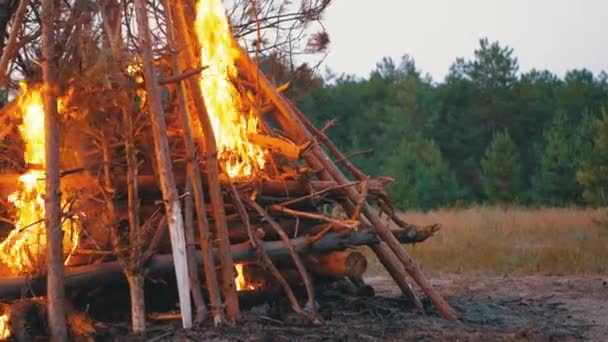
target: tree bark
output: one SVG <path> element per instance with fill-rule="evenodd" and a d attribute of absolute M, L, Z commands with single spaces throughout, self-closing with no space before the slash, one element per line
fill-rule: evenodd
<path fill-rule="evenodd" d="M 219 167 L 217 157 L 217 149 L 213 129 L 205 105 L 200 85 L 196 79 L 188 78 L 188 89 L 195 106 L 204 135 L 204 158 L 206 165 L 208 189 L 212 207 L 214 222 L 215 236 L 218 241 L 219 261 L 221 270 L 220 275 L 220 282 L 224 298 L 227 319 L 234 323 L 239 317 L 239 309 L 238 298 L 234 278 L 234 264 L 230 251 L 230 244 L 219 175 Z M 195 60 L 185 15 L 183 3 L 179 1 L 174 7 L 177 13 L 175 17 L 177 21 L 177 36 L 182 47 L 182 55 L 187 67 L 194 68 Z"/>
<path fill-rule="evenodd" d="M 57 68 L 55 56 L 55 8 L 53 0 L 42 0 L 43 60 L 42 64 L 44 84 L 45 140 L 45 172 L 46 176 L 45 191 L 45 223 L 47 239 L 47 263 L 48 275 L 47 279 L 48 315 L 51 336 L 54 341 L 64 341 L 68 340 L 64 304 L 65 291 L 64 286 L 63 251 L 63 239 L 61 227 L 61 204 L 59 170 L 59 135 L 57 97 Z"/>
<path fill-rule="evenodd" d="M 145 0 L 135 0 L 135 8 L 137 19 L 140 49 L 142 53 L 146 90 L 148 95 L 148 105 L 151 118 L 157 164 L 170 234 L 177 281 L 179 298 L 182 317 L 182 324 L 184 328 L 192 328 L 191 306 L 187 268 L 187 259 L 183 220 L 179 199 L 172 169 L 172 164 L 166 132 L 166 125 L 157 78 L 153 64 L 153 55 L 151 41 L 151 33 L 148 24 L 148 16 Z"/>
<path fill-rule="evenodd" d="M 144 276 L 140 273 L 124 272 L 128 282 L 131 304 L 131 308 L 132 328 L 134 333 L 143 333 L 146 329 L 146 313 L 145 309 L 144 284 L 145 280 Z"/>

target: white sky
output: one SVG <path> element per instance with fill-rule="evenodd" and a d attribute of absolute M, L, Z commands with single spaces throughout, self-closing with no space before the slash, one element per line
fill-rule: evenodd
<path fill-rule="evenodd" d="M 520 71 L 526 71 L 532 68 L 547 69 L 561 76 L 569 69 L 586 67 L 597 73 L 608 68 L 608 0 L 333 0 L 323 22 L 331 38 L 330 52 L 324 64 L 337 73 L 346 73 L 366 77 L 384 55 L 398 59 L 407 52 L 415 59 L 419 69 L 429 74 L 438 82 L 445 76 L 456 57 L 471 58 L 480 38 L 486 36 L 492 41 L 496 40 L 513 48 L 520 64 Z"/>

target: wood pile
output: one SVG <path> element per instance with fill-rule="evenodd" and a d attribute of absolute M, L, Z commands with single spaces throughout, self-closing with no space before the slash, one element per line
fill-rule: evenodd
<path fill-rule="evenodd" d="M 322 322 L 316 312 L 315 283 L 323 278 L 348 278 L 361 286 L 361 277 L 367 266 L 366 257 L 352 248 L 364 245 L 370 247 L 404 294 L 419 310 L 425 311 L 411 284 L 415 283 L 443 317 L 457 320 L 457 315 L 430 283 L 402 244 L 423 242 L 438 230 L 438 226 L 419 227 L 408 223 L 396 212 L 385 189 L 393 178 L 370 178 L 337 149 L 326 134 L 331 124 L 320 130 L 264 75 L 246 52 L 240 50 L 236 66 L 240 79 L 232 80 L 245 101 L 257 113 L 259 131 L 247 135 L 247 140 L 265 151 L 266 167 L 248 177 L 232 178 L 222 167 L 211 121 L 198 78 L 203 67 L 198 66 L 188 16 L 182 2 L 164 8 L 164 19 L 167 24 L 167 44 L 171 52 L 164 62 L 170 76 L 160 79 L 157 72 L 159 61 L 154 61 L 145 0 L 135 0 L 137 16 L 143 85 L 123 80 L 117 84 L 146 92 L 145 106 L 141 108 L 127 104 L 114 105 L 111 119 L 120 122 L 120 141 L 112 141 L 107 129 L 97 127 L 99 139 L 92 143 L 70 138 L 61 143 L 69 150 L 78 151 L 78 164 L 62 163 L 61 189 L 77 189 L 81 197 L 77 211 L 87 217 L 82 228 L 86 233 L 60 278 L 66 288 L 90 288 L 127 280 L 130 289 L 133 330 L 145 330 L 145 314 L 143 285 L 146 278 L 172 275 L 176 280 L 183 326 L 192 327 L 191 298 L 199 321 L 211 316 L 215 324 L 238 321 L 240 311 L 235 279 L 237 266 L 245 268 L 245 275 L 261 269 L 264 276 L 251 275 L 247 282 L 251 289 L 262 289 L 261 279 L 279 287 L 295 313 L 310 323 Z M 49 267 L 49 274 L 36 274 L 33 278 L 19 276 L 0 278 L 0 298 L 20 298 L 25 287 L 31 295 L 45 295 L 53 270 Z M 102 15 L 111 50 L 118 60 L 121 53 L 121 27 L 111 25 L 121 14 L 110 6 Z M 5 173 L 0 176 L 1 195 L 13 192 L 18 175 Z M 91 115 L 103 115 L 80 95 L 78 109 Z M 294 283 L 303 287 L 305 303 L 298 300 L 301 296 Z M 169 94 L 171 105 L 162 102 L 164 92 Z M 202 130 L 202 135 L 195 133 L 195 126 Z"/>

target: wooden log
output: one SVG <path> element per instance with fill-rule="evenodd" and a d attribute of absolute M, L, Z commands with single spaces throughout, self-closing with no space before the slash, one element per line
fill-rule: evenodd
<path fill-rule="evenodd" d="M 336 251 L 336 252 L 317 254 L 312 254 L 308 255 L 304 258 L 304 262 L 307 268 L 311 273 L 326 276 L 338 278 L 347 277 L 359 277 L 364 273 L 367 268 L 367 261 L 364 255 L 356 251 Z"/>
<path fill-rule="evenodd" d="M 290 237 L 296 237 L 306 235 L 314 235 L 320 233 L 326 226 L 326 224 L 315 221 L 301 220 L 282 218 L 278 220 L 280 225 Z M 414 226 L 412 230 L 391 230 L 391 232 L 400 243 L 405 244 L 412 244 L 421 243 L 432 237 L 439 229 L 439 225 L 431 225 L 422 227 Z M 246 241 L 249 239 L 246 228 L 241 222 L 235 222 L 230 224 L 229 230 L 230 232 L 230 238 L 232 243 L 238 243 Z M 272 229 L 267 222 L 257 222 L 252 224 L 253 231 L 262 230 L 264 233 L 264 240 L 279 240 L 278 236 Z M 367 230 L 374 230 L 369 224 L 361 224 L 358 229 Z"/>
<path fill-rule="evenodd" d="M 251 133 L 246 136 L 250 142 L 261 147 L 269 150 L 273 152 L 278 153 L 293 161 L 300 159 L 302 151 L 307 148 L 308 144 L 306 144 L 299 146 L 289 141 L 277 137 L 260 134 Z"/>
<path fill-rule="evenodd" d="M 236 187 L 241 190 L 259 190 L 259 195 L 279 198 L 283 198 L 284 200 L 293 199 L 299 196 L 306 196 L 314 192 L 328 191 L 327 197 L 331 198 L 337 196 L 341 196 L 340 187 L 334 181 L 306 181 L 274 179 L 261 179 L 252 182 L 240 183 L 235 183 Z M 85 173 L 62 173 L 62 184 L 76 184 L 80 187 L 95 190 L 98 188 L 98 180 L 94 177 Z M 21 174 L 11 173 L 0 173 L 0 196 L 6 197 L 18 189 L 18 179 Z M 140 193 L 150 195 L 156 195 L 161 193 L 156 177 L 152 175 L 144 175 L 140 174 L 138 177 L 138 185 Z M 182 187 L 186 184 L 186 172 L 181 173 L 177 172 L 174 175 L 176 185 Z M 127 188 L 127 179 L 118 177 L 113 179 L 113 183 L 118 190 Z M 203 182 L 203 186 L 206 186 L 207 182 Z"/>
<path fill-rule="evenodd" d="M 377 236 L 374 232 L 367 230 L 347 231 L 335 233 L 329 233 L 319 240 L 311 242 L 311 236 L 302 237 L 291 240 L 294 248 L 298 254 L 322 253 L 345 249 L 352 246 L 371 245 L 379 243 Z M 111 261 L 100 264 L 71 267 L 66 267 L 65 278 L 66 287 L 70 289 L 83 289 L 101 286 L 120 281 L 126 282 L 120 263 L 116 261 Z M 27 294 L 31 296 L 43 296 L 46 291 L 45 281 L 47 277 L 43 275 L 34 278 L 22 277 L 12 277 L 0 278 L 0 298 L 7 300 L 20 298 L 27 286 Z M 155 278 L 171 274 L 174 269 L 172 254 L 160 254 L 151 257 L 145 266 L 148 278 Z M 256 262 L 260 257 L 258 248 L 252 246 L 248 243 L 231 246 L 231 255 L 235 262 Z M 268 256 L 275 259 L 283 259 L 290 256 L 290 252 L 282 241 L 269 241 L 263 243 Z M 202 257 L 198 254 L 197 262 L 202 265 Z M 217 247 L 214 251 L 217 260 Z"/>

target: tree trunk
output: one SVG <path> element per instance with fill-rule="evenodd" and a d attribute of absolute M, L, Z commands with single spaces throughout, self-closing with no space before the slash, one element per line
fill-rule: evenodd
<path fill-rule="evenodd" d="M 134 333 L 143 333 L 146 329 L 146 315 L 145 306 L 144 287 L 145 277 L 139 272 L 135 273 L 131 272 L 124 272 L 128 282 L 131 302 L 131 307 L 132 329 Z"/>
<path fill-rule="evenodd" d="M 64 304 L 65 293 L 64 284 L 63 251 L 63 239 L 61 227 L 61 210 L 59 164 L 59 134 L 58 119 L 57 96 L 55 92 L 57 88 L 57 75 L 55 55 L 55 9 L 53 0 L 42 0 L 43 60 L 42 64 L 44 84 L 45 134 L 45 171 L 46 175 L 45 196 L 45 223 L 47 239 L 47 264 L 48 274 L 47 281 L 48 313 L 50 331 L 53 341 L 68 341 Z"/>
<path fill-rule="evenodd" d="M 150 29 L 148 25 L 148 16 L 145 0 L 136 0 L 135 5 L 140 47 L 142 54 L 146 89 L 148 96 L 148 104 L 152 125 L 152 131 L 160 183 L 167 215 L 166 215 L 170 233 L 182 318 L 183 328 L 192 328 L 191 306 L 187 268 L 187 259 L 183 220 L 179 199 L 172 169 L 172 164 L 166 132 L 167 130 L 161 100 L 161 95 L 157 84 L 158 80 L 154 68 Z"/>

